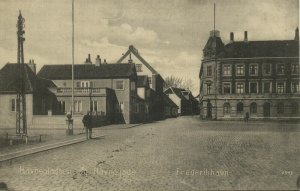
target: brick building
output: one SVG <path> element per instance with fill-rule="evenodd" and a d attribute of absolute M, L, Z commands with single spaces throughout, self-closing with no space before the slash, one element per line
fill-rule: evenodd
<path fill-rule="evenodd" d="M 224 46 L 219 31 L 211 31 L 210 36 L 203 50 L 203 58 L 199 74 L 200 82 L 200 117 L 206 119 L 242 119 L 247 111 L 250 115 L 251 119 L 299 119 L 299 106 L 300 102 L 299 85 L 299 31 L 297 27 L 294 38 L 295 39 L 287 40 L 249 41 L 247 31 L 244 32 L 244 41 L 234 41 L 234 33 L 230 33 L 230 42 Z"/>

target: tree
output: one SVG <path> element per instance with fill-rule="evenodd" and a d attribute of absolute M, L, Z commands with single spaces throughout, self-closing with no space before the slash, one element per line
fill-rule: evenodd
<path fill-rule="evenodd" d="M 191 79 L 186 78 L 186 79 L 181 78 L 176 76 L 170 75 L 172 76 L 169 76 L 165 78 L 164 89 L 166 89 L 170 87 L 175 87 L 184 89 L 188 90 L 193 91 L 194 87 L 194 84 Z"/>

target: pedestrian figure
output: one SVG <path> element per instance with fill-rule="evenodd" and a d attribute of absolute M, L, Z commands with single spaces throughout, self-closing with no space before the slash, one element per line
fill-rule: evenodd
<path fill-rule="evenodd" d="M 248 123 L 249 118 L 249 114 L 250 113 L 246 112 L 245 117 L 245 122 Z"/>
<path fill-rule="evenodd" d="M 85 128 L 86 136 L 87 139 L 91 139 L 92 137 L 92 117 L 91 112 L 87 112 L 86 116 L 85 114 L 82 120 L 83 123 Z"/>

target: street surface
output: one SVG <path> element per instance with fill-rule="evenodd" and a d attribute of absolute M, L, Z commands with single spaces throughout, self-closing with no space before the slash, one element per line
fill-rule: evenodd
<path fill-rule="evenodd" d="M 300 129 L 299 125 L 270 122 L 251 122 L 247 123 L 239 122 L 201 121 L 196 117 L 181 117 L 138 126 L 125 129 L 114 129 L 102 128 L 94 129 L 94 133 L 103 137 L 77 144 L 37 154 L 23 160 L 14 162 L 12 165 L 0 167 L 0 182 L 6 183 L 9 189 L 18 191 L 47 190 L 141 190 L 214 190 L 218 189 L 225 190 L 252 190 L 256 189 L 265 190 L 288 190 L 297 189 L 296 181 L 300 173 L 300 154 L 299 143 Z"/>

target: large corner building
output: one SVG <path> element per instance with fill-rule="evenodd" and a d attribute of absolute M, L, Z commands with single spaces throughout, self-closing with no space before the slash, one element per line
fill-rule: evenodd
<path fill-rule="evenodd" d="M 299 119 L 299 106 L 300 102 L 299 85 L 299 31 L 297 27 L 295 31 L 295 36 L 289 40 L 252 41 L 248 39 L 248 34 L 245 30 L 243 41 L 234 41 L 234 33 L 230 33 L 230 43 L 224 44 L 220 36 L 220 32 L 215 30 L 210 32 L 210 36 L 203 50 L 203 58 L 199 74 L 200 82 L 200 117 L 204 119 L 243 119 L 247 111 L 250 115 L 250 119 Z"/>

